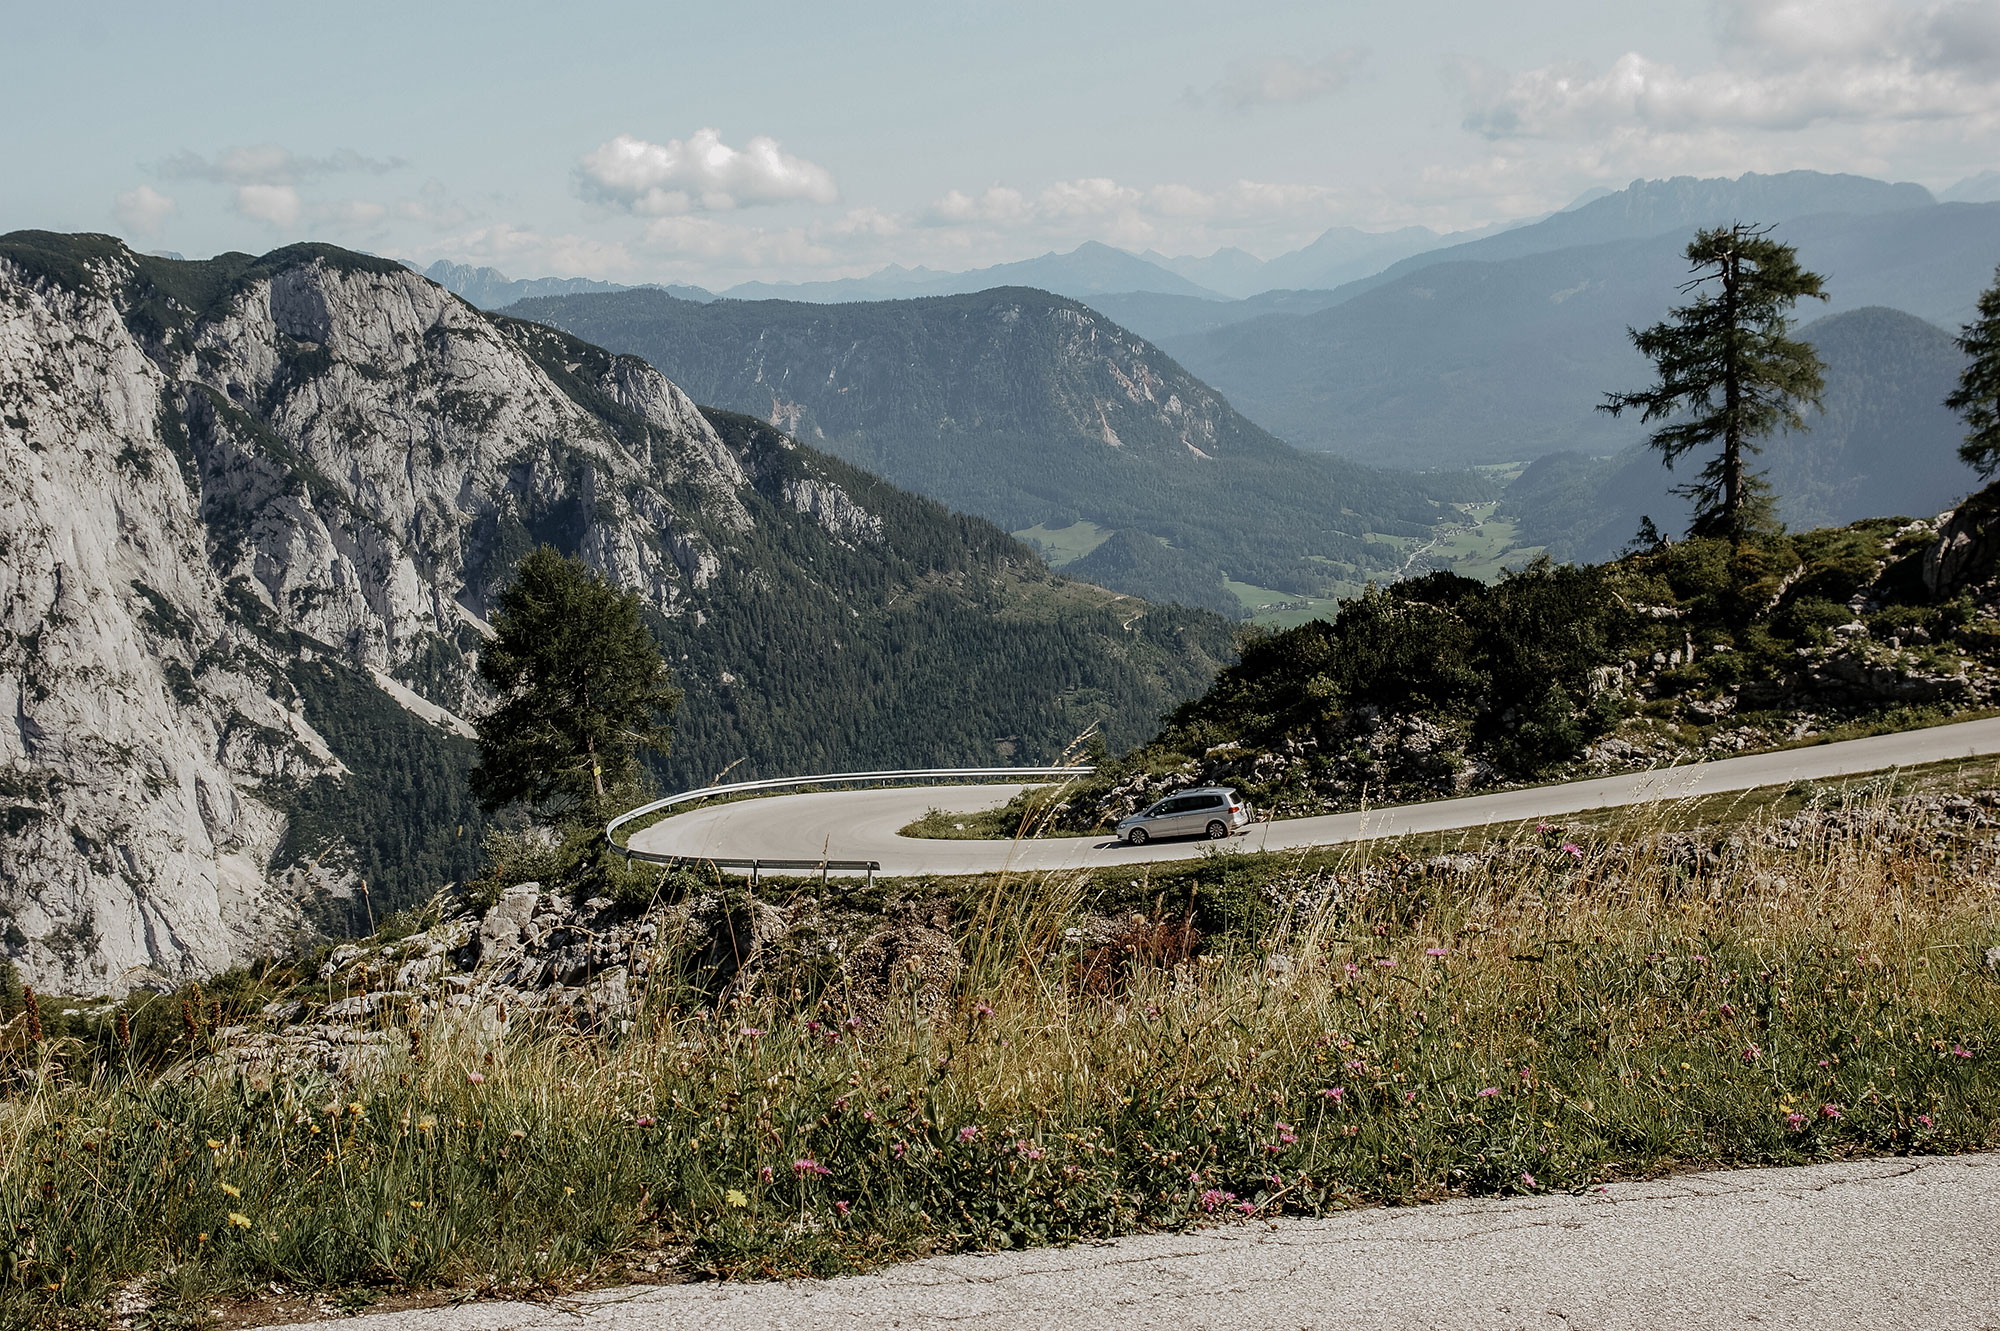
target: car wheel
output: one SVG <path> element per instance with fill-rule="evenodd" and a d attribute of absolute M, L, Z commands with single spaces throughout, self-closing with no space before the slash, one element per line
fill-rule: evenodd
<path fill-rule="evenodd" d="M 1230 834 L 1227 826 L 1222 820 L 1214 820 L 1208 823 L 1206 831 L 1209 839 L 1214 840 L 1224 839 Z"/>
<path fill-rule="evenodd" d="M 1135 827 L 1128 832 L 1128 841 L 1130 845 L 1137 846 L 1145 844 L 1148 839 L 1148 834 L 1144 828 Z"/>

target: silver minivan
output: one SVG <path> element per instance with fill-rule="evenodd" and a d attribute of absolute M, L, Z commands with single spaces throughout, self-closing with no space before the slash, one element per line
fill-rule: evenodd
<path fill-rule="evenodd" d="M 1231 787 L 1207 787 L 1183 791 L 1160 800 L 1145 810 L 1122 819 L 1115 827 L 1118 838 L 1136 847 L 1155 837 L 1182 835 L 1203 835 L 1212 840 L 1224 839 L 1251 822 L 1251 810 Z"/>

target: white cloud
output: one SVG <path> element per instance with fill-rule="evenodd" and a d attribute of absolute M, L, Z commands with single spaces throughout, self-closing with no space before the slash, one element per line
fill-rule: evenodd
<path fill-rule="evenodd" d="M 226 149 L 210 157 L 186 150 L 160 162 L 158 172 L 165 179 L 193 179 L 232 185 L 271 184 L 294 184 L 306 179 L 344 173 L 383 174 L 406 165 L 400 158 L 372 159 L 345 147 L 322 157 L 299 155 L 280 145 L 270 143 Z"/>
<path fill-rule="evenodd" d="M 1335 95 L 1347 87 L 1366 58 L 1366 51 L 1358 47 L 1339 49 L 1312 61 L 1283 57 L 1233 64 L 1223 78 L 1202 93 L 1191 90 L 1188 100 L 1198 105 L 1214 100 L 1239 111 L 1260 106 L 1302 103 Z"/>
<path fill-rule="evenodd" d="M 398 199 L 392 209 L 399 220 L 437 227 L 460 227 L 473 216 L 470 209 L 452 199 L 443 183 L 435 178 L 430 178 L 420 187 L 415 198 Z"/>
<path fill-rule="evenodd" d="M 290 228 L 296 225 L 303 213 L 303 204 L 297 190 L 288 185 L 264 184 L 248 184 L 237 188 L 234 203 L 235 210 L 245 216 L 279 228 Z"/>
<path fill-rule="evenodd" d="M 143 235 L 157 234 L 167 219 L 178 210 L 175 200 L 143 184 L 134 189 L 118 194 L 114 200 L 113 212 L 119 222 L 130 231 Z"/>
<path fill-rule="evenodd" d="M 1586 139 L 1629 126 L 1655 134 L 1684 134 L 1712 130 L 1785 133 L 1832 121 L 1873 126 L 1933 121 L 1988 121 L 2000 114 L 2000 6 L 1989 0 L 1961 0 L 1923 5 L 1900 0 L 1724 0 L 1718 8 L 1719 63 L 1713 68 L 1690 72 L 1630 51 L 1604 70 L 1556 64 L 1506 79 L 1473 68 L 1466 126 L 1491 139 L 1529 138 Z"/>
<path fill-rule="evenodd" d="M 725 211 L 747 206 L 803 201 L 831 204 L 839 197 L 833 177 L 824 167 L 785 152 L 774 138 L 755 136 L 742 151 L 724 144 L 717 129 L 702 128 L 684 140 L 672 139 L 660 145 L 622 133 L 582 158 L 577 175 L 578 189 L 588 201 L 647 216 L 672 216 L 696 210 Z"/>

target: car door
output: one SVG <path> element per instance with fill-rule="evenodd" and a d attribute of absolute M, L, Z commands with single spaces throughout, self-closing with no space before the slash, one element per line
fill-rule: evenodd
<path fill-rule="evenodd" d="M 1191 799 L 1192 806 L 1185 821 L 1187 833 L 1205 836 L 1208 823 L 1220 817 L 1227 824 L 1226 809 L 1223 797 L 1216 795 L 1205 795 Z"/>
<path fill-rule="evenodd" d="M 1199 797 L 1181 796 L 1169 801 L 1158 833 L 1162 835 L 1183 835 L 1199 829 L 1199 815 L 1197 807 L 1201 802 Z"/>

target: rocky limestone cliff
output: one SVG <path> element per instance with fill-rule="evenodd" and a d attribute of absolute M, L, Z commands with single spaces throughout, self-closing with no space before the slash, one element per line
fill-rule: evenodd
<path fill-rule="evenodd" d="M 461 733 L 484 614 L 513 556 L 555 524 L 584 557 L 672 617 L 717 566 L 716 541 L 748 528 L 746 468 L 684 395 L 643 363 L 594 354 L 544 330 L 492 321 L 419 276 L 332 252 L 305 250 L 202 275 L 210 290 L 110 245 L 90 246 L 14 244 L 0 258 L 0 446 L 14 480 L 0 496 L 0 776 L 6 803 L 0 859 L 7 953 L 35 983 L 81 992 L 212 970 L 276 945 L 300 925 L 300 883 L 267 873 L 287 823 L 273 795 L 342 767 L 305 715 L 290 672 L 301 651 L 372 671 L 421 713 Z M 820 484 L 812 507 L 845 537 L 868 533 Z"/>

